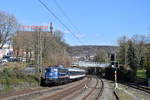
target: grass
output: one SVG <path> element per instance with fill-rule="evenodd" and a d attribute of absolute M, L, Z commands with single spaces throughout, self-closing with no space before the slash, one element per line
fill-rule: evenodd
<path fill-rule="evenodd" d="M 3 90 L 3 91 L 7 92 L 8 91 L 13 90 L 24 87 L 25 88 L 31 86 L 33 84 L 38 84 L 38 78 L 36 76 L 32 75 L 26 75 L 22 73 L 17 69 L 7 68 L 6 68 L 1 72 L 0 73 L 0 84 L 4 87 Z"/>
<path fill-rule="evenodd" d="M 136 76 L 139 78 L 146 78 L 146 71 L 142 69 L 138 70 L 137 71 Z"/>

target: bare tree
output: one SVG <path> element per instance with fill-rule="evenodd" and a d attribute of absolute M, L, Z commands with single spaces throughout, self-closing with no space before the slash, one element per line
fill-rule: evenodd
<path fill-rule="evenodd" d="M 0 11 L 0 44 L 1 42 L 0 48 L 2 48 L 5 43 L 10 40 L 12 35 L 16 32 L 18 25 L 18 23 L 15 17 L 14 16 L 4 12 Z"/>
<path fill-rule="evenodd" d="M 97 52 L 94 58 L 95 63 L 96 62 L 105 63 L 108 61 L 108 55 L 106 51 L 105 50 L 101 50 Z"/>
<path fill-rule="evenodd" d="M 124 36 L 123 36 L 118 39 L 119 49 L 117 57 L 119 61 L 119 63 L 126 65 L 127 61 L 126 59 L 127 53 L 127 47 L 128 49 L 127 41 L 130 39 L 128 37 Z"/>
<path fill-rule="evenodd" d="M 25 52 L 26 56 L 29 60 L 28 61 L 30 61 L 32 59 L 36 60 L 35 61 L 35 63 L 39 63 L 39 53 L 42 57 L 42 61 L 44 66 L 53 65 L 59 65 L 57 64 L 68 65 L 71 61 L 71 59 L 67 51 L 68 46 L 64 41 L 63 37 L 63 33 L 60 31 L 55 31 L 54 34 L 49 33 L 51 32 L 46 32 L 42 30 L 35 30 L 33 31 L 23 31 L 17 32 L 17 33 L 14 37 L 14 42 L 15 46 L 13 47 L 17 50 L 15 51 L 21 51 Z M 23 56 L 22 54 L 21 56 Z"/>

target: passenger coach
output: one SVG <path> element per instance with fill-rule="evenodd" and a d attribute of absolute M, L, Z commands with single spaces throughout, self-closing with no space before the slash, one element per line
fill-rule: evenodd
<path fill-rule="evenodd" d="M 85 75 L 85 70 L 84 70 L 77 68 L 70 68 L 68 69 L 69 75 L 69 79 L 72 80 L 76 80 L 84 77 Z"/>

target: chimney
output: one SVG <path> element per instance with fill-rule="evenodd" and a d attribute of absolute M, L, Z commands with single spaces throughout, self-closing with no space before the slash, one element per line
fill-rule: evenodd
<path fill-rule="evenodd" d="M 51 21 L 50 26 L 50 33 L 53 34 L 53 25 Z"/>

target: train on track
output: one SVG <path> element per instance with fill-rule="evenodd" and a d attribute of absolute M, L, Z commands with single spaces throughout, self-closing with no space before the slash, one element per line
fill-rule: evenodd
<path fill-rule="evenodd" d="M 43 74 L 41 78 L 41 84 L 47 85 L 54 84 L 58 84 L 56 85 L 60 84 L 67 83 L 71 81 L 78 80 L 84 77 L 85 77 L 85 70 L 77 68 L 66 67 L 60 66 L 53 66 L 55 67 L 50 66 L 46 68 L 45 68 L 43 72 Z"/>

